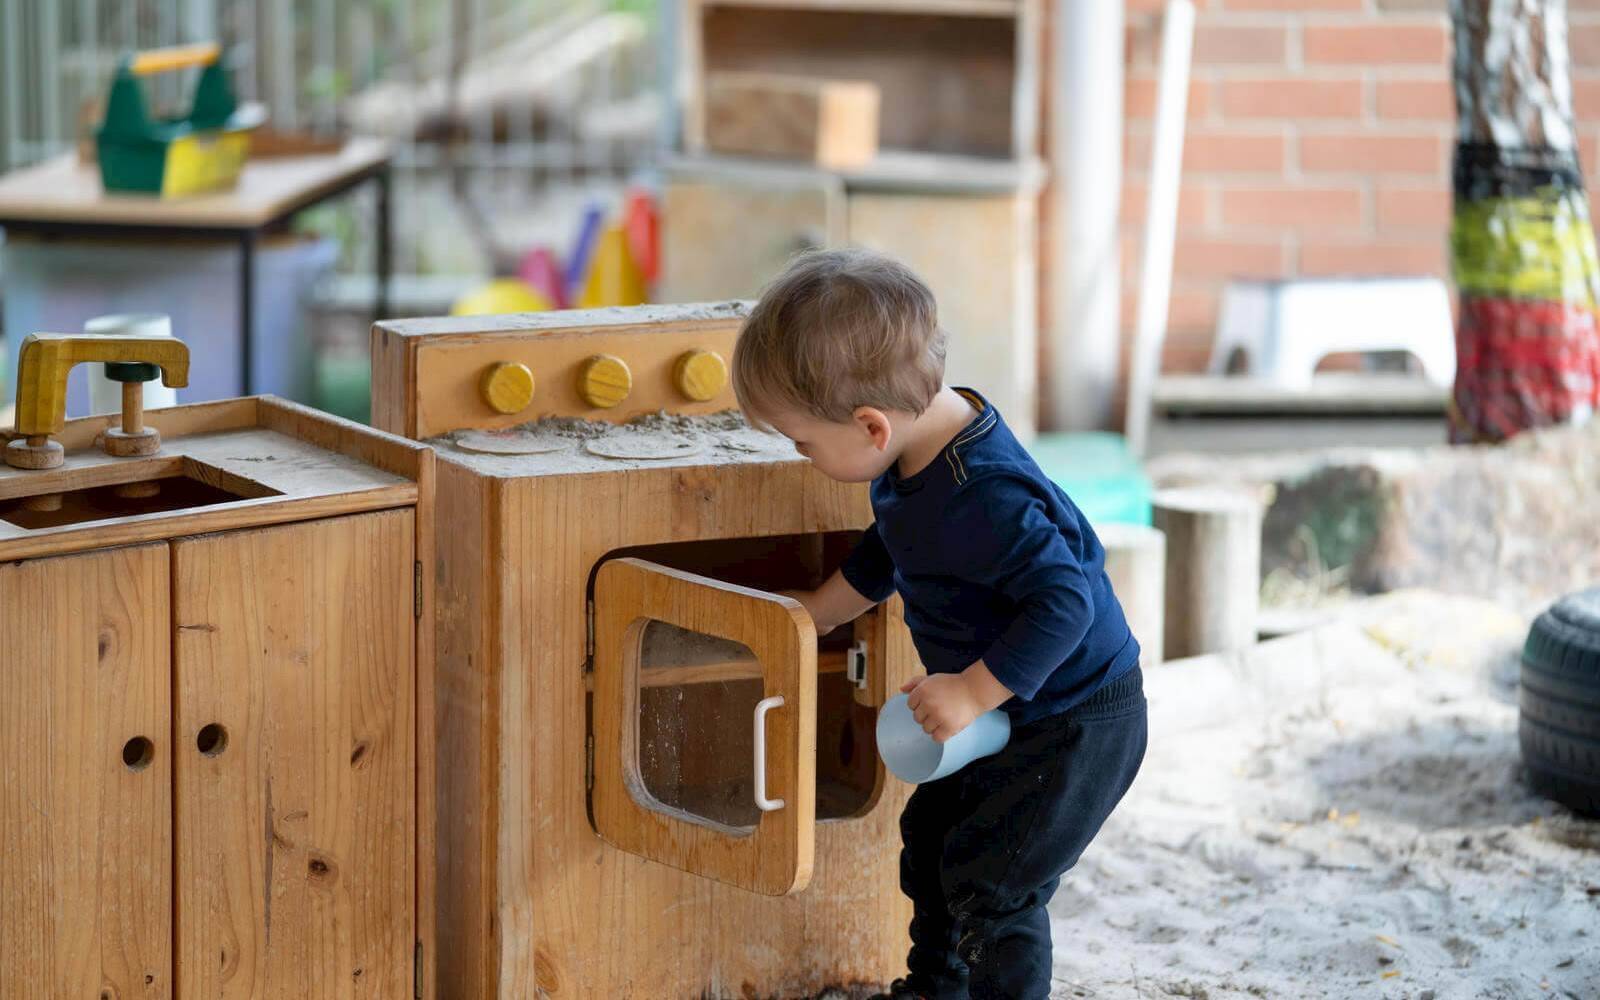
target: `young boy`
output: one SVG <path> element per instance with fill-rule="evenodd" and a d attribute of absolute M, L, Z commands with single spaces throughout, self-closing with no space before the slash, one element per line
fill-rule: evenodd
<path fill-rule="evenodd" d="M 1104 548 L 1073 502 L 1041 472 L 993 408 L 975 392 L 943 386 L 945 346 L 932 293 L 897 261 L 861 250 L 829 250 L 803 254 L 772 283 L 747 320 L 734 352 L 732 378 L 741 405 L 752 419 L 784 434 L 824 474 L 844 482 L 870 481 L 875 522 L 838 572 L 815 591 L 796 594 L 822 634 L 853 619 L 897 590 L 904 599 L 906 621 L 927 674 L 904 685 L 915 717 L 935 740 L 946 741 L 988 709 L 1004 708 L 1014 726 L 1003 751 L 915 790 L 902 813 L 901 886 L 914 903 L 907 976 L 891 986 L 890 998 L 1044 1000 L 1051 989 L 1051 932 L 1045 905 L 1135 778 L 1146 746 L 1146 714 L 1135 642 L 1103 569 Z"/>

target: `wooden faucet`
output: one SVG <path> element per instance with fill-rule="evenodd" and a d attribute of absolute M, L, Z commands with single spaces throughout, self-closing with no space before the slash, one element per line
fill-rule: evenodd
<path fill-rule="evenodd" d="M 45 469 L 60 466 L 64 459 L 63 447 L 49 436 L 61 432 L 65 421 L 65 402 L 68 374 L 73 366 L 87 362 L 106 362 L 107 376 L 123 383 L 122 427 L 105 430 L 103 447 L 107 454 L 119 457 L 154 454 L 160 447 L 159 431 L 143 426 L 143 383 L 159 376 L 166 387 L 186 387 L 190 351 L 185 343 L 171 337 L 145 336 L 92 337 L 58 334 L 33 334 L 24 340 L 19 353 L 15 427 L 16 438 L 5 449 L 5 463 L 20 469 Z"/>

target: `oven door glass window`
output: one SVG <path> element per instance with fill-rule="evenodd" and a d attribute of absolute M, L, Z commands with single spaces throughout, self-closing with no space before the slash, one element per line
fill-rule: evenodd
<path fill-rule="evenodd" d="M 803 609 L 793 600 L 636 559 L 615 559 L 601 566 L 595 578 L 594 732 L 596 754 L 592 805 L 597 831 L 615 846 L 650 859 L 757 892 L 778 895 L 803 889 L 811 872 L 816 804 L 817 646 L 814 627 Z"/>

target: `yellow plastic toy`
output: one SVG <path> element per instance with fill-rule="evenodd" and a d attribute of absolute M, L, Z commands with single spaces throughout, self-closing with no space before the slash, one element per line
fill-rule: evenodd
<path fill-rule="evenodd" d="M 515 278 L 500 278 L 492 281 L 458 298 L 451 308 L 451 315 L 462 316 L 548 311 L 554 308 L 553 303 L 537 290 L 525 282 Z"/>
<path fill-rule="evenodd" d="M 578 308 L 592 308 L 644 304 L 647 300 L 647 290 L 643 274 L 629 248 L 625 229 L 621 224 L 607 226 L 601 234 L 586 276 L 577 304 Z"/>

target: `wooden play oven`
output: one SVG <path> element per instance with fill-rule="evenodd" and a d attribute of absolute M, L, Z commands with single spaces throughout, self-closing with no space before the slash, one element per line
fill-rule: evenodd
<path fill-rule="evenodd" d="M 438 984 L 440 997 L 793 997 L 887 982 L 903 964 L 910 907 L 898 891 L 898 814 L 909 789 L 885 774 L 873 743 L 876 708 L 916 667 L 897 601 L 820 640 L 803 608 L 774 591 L 818 584 L 872 521 L 865 486 L 837 484 L 816 472 L 783 440 L 723 420 L 702 432 L 703 450 L 680 458 L 620 461 L 591 454 L 581 439 L 548 454 L 498 455 L 467 452 L 442 435 L 564 416 L 614 423 L 663 410 L 676 417 L 734 408 L 724 369 L 743 309 L 733 304 L 380 323 L 374 333 L 374 416 L 381 427 L 438 445 Z"/>

